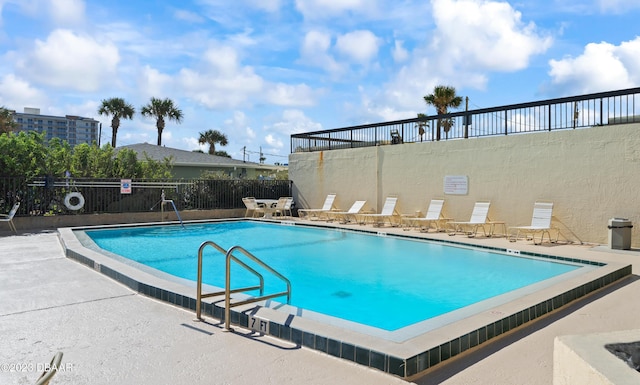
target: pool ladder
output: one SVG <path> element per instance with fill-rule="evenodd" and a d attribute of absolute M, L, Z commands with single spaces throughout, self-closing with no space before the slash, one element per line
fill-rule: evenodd
<path fill-rule="evenodd" d="M 173 200 L 167 199 L 165 199 L 165 195 L 164 190 L 162 190 L 161 197 L 161 217 L 164 217 L 164 205 L 165 203 L 169 203 L 171 204 L 176 215 L 183 229 L 185 228 L 184 224 L 182 220 L 175 204 Z"/>
<path fill-rule="evenodd" d="M 288 279 L 252 254 L 240 246 L 233 246 L 229 250 L 225 250 L 213 241 L 206 241 L 200 245 L 198 253 L 197 291 L 196 310 L 197 320 L 202 320 L 201 311 L 202 313 L 202 299 L 217 296 L 224 294 L 225 298 L 225 329 L 231 330 L 230 323 L 231 319 L 230 314 L 231 308 L 234 307 L 278 297 L 287 296 L 287 304 L 290 304 L 291 294 L 291 284 Z M 202 291 L 202 271 L 203 251 L 206 246 L 212 246 L 221 253 L 225 255 L 226 260 L 225 285 L 225 289 L 221 291 L 203 294 Z M 236 251 L 241 253 L 284 282 L 287 288 L 286 291 L 265 295 L 264 292 L 264 276 L 234 255 Z M 234 262 L 258 278 L 260 284 L 241 288 L 231 289 L 231 262 Z M 252 291 L 259 290 L 259 296 L 231 303 L 231 294 L 241 292 Z"/>

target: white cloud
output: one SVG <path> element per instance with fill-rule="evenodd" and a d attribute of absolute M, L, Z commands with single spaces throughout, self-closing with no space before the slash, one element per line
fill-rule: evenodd
<path fill-rule="evenodd" d="M 205 18 L 198 14 L 198 13 L 182 9 L 176 9 L 173 13 L 174 17 L 178 20 L 184 21 L 190 23 L 201 23 L 205 22 Z"/>
<path fill-rule="evenodd" d="M 46 41 L 36 40 L 33 50 L 27 53 L 17 63 L 18 70 L 25 77 L 39 83 L 62 88 L 69 88 L 81 91 L 96 91 L 101 87 L 112 83 L 115 77 L 118 63 L 120 58 L 117 47 L 109 42 L 99 42 L 89 36 L 77 34 L 71 31 L 59 29 L 53 31 L 48 37 Z"/>
<path fill-rule="evenodd" d="M 266 99 L 272 104 L 284 106 L 311 106 L 315 104 L 315 98 L 314 91 L 307 84 L 291 85 L 279 83 L 274 85 L 268 86 L 268 89 L 266 93 Z"/>
<path fill-rule="evenodd" d="M 365 89 L 360 89 L 362 117 L 363 123 L 375 121 L 389 121 L 412 118 L 416 116 L 417 112 L 421 112 L 425 110 L 424 102 L 420 103 L 420 93 L 425 94 L 423 87 L 415 87 L 415 89 L 386 88 L 382 93 L 372 94 L 363 90 Z M 407 109 L 406 106 L 415 106 L 415 110 Z"/>
<path fill-rule="evenodd" d="M 44 92 L 33 87 L 25 80 L 17 77 L 13 74 L 9 74 L 0 79 L 0 105 L 10 109 L 14 109 L 18 112 L 22 112 L 25 106 L 26 107 L 42 108 L 49 105 L 49 101 Z"/>
<path fill-rule="evenodd" d="M 400 40 L 396 40 L 392 54 L 393 57 L 395 62 L 402 62 L 406 61 L 409 57 L 409 53 L 403 46 L 404 42 Z"/>
<path fill-rule="evenodd" d="M 222 132 L 226 133 L 231 144 L 229 150 L 231 151 L 235 150 L 231 146 L 242 145 L 252 145 L 257 136 L 256 131 L 251 127 L 249 118 L 243 111 L 234 111 L 232 117 L 224 120 L 223 125 Z M 236 158 L 242 159 L 243 154 L 241 150 L 240 152 L 234 152 L 236 153 L 228 152 Z"/>
<path fill-rule="evenodd" d="M 67 114 L 72 115 L 87 117 L 98 118 L 99 116 L 97 112 L 99 108 L 101 103 L 95 100 L 87 100 L 80 104 L 72 105 L 74 104 L 66 105 L 62 111 L 56 112 L 56 114 L 63 115 Z"/>
<path fill-rule="evenodd" d="M 163 97 L 160 95 L 167 95 L 173 87 L 173 79 L 168 75 L 162 73 L 156 69 L 146 65 L 141 70 L 138 77 L 138 91 L 142 97 L 146 98 L 155 97 Z"/>
<path fill-rule="evenodd" d="M 381 40 L 376 37 L 371 31 L 365 30 L 359 30 L 342 35 L 337 38 L 336 48 L 342 55 L 350 58 L 354 61 L 365 65 L 377 56 Z"/>
<path fill-rule="evenodd" d="M 50 0 L 50 5 L 49 3 L 50 14 L 57 26 L 58 25 L 67 27 L 71 24 L 80 24 L 84 22 L 86 18 L 85 15 L 85 4 L 83 0 Z"/>
<path fill-rule="evenodd" d="M 331 36 L 329 33 L 313 30 L 306 33 L 301 48 L 301 60 L 306 64 L 322 68 L 331 73 L 337 73 L 343 70 L 341 67 L 330 54 L 329 51 L 331 47 Z"/>
<path fill-rule="evenodd" d="M 640 0 L 595 0 L 600 10 L 605 13 L 609 13 L 620 14 L 630 10 L 640 8 Z"/>
<path fill-rule="evenodd" d="M 540 35 L 534 23 L 524 23 L 521 19 L 521 13 L 513 9 L 509 3 L 483 0 L 433 0 L 433 14 L 437 29 L 432 47 L 439 57 L 449 65 L 473 70 L 512 71 L 524 69 L 528 64 L 531 56 L 545 52 L 550 46 L 552 42 L 551 38 Z"/>
<path fill-rule="evenodd" d="M 574 57 L 567 57 L 560 60 L 549 60 L 552 87 L 559 89 L 561 94 L 569 94 L 599 92 L 632 87 L 640 85 L 640 64 L 637 59 L 640 55 L 640 36 L 633 41 L 624 42 L 618 46 L 605 42 L 588 44 L 581 55 Z"/>
<path fill-rule="evenodd" d="M 191 151 L 196 150 L 200 150 L 204 152 L 208 152 L 209 146 L 210 145 L 205 144 L 201 144 L 198 142 L 198 138 L 192 137 L 183 137 L 182 136 L 181 141 L 185 146 L 187 148 L 191 149 Z"/>
<path fill-rule="evenodd" d="M 396 42 L 394 56 L 395 60 L 404 59 L 404 64 L 388 82 L 384 84 L 382 90 L 368 89 L 361 91 L 361 119 L 372 121 L 404 119 L 413 117 L 419 112 L 426 112 L 428 108 L 423 100 L 423 96 L 432 92 L 435 85 L 444 84 L 458 88 L 485 88 L 488 81 L 488 72 L 513 71 L 526 69 L 532 56 L 543 53 L 551 44 L 551 39 L 538 33 L 535 25 L 521 21 L 521 14 L 513 9 L 509 3 L 483 0 L 432 0 L 435 29 L 424 43 L 409 51 L 404 48 L 402 42 Z"/>
<path fill-rule="evenodd" d="M 270 146 L 275 149 L 281 149 L 284 147 L 284 143 L 280 138 L 276 138 L 276 137 L 270 134 L 269 134 L 265 136 L 265 142 Z"/>
<path fill-rule="evenodd" d="M 252 103 L 252 97 L 262 91 L 264 84 L 263 79 L 249 66 L 242 66 L 239 61 L 237 53 L 234 48 L 221 46 L 208 50 L 204 55 L 204 65 L 202 70 L 198 71 L 188 68 L 184 68 L 178 73 L 176 84 L 188 97 L 200 104 L 210 108 L 233 108 Z"/>
<path fill-rule="evenodd" d="M 322 18 L 335 15 L 339 15 L 348 12 L 366 12 L 368 7 L 372 7 L 373 5 L 371 1 L 365 0 L 296 0 L 295 2 L 297 10 L 307 19 Z"/>
<path fill-rule="evenodd" d="M 282 6 L 283 0 L 246 0 L 250 5 L 258 9 L 269 12 L 275 12 L 279 10 Z"/>
<path fill-rule="evenodd" d="M 297 133 L 315 131 L 323 129 L 321 124 L 307 117 L 303 111 L 296 109 L 287 109 L 283 111 L 279 121 L 265 127 L 268 131 L 272 131 L 282 135 L 288 136 Z"/>

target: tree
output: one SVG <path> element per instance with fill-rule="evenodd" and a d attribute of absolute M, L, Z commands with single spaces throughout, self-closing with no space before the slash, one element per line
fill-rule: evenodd
<path fill-rule="evenodd" d="M 112 138 L 111 145 L 114 149 L 116 146 L 116 142 L 117 132 L 120 125 L 120 119 L 131 119 L 135 113 L 134 107 L 122 98 L 111 98 L 103 100 L 98 112 L 101 115 L 112 115 L 112 120 L 111 124 L 112 130 Z"/>
<path fill-rule="evenodd" d="M 73 177 L 108 178 L 148 178 L 155 179 L 170 178 L 174 160 L 170 157 L 160 161 L 151 160 L 145 153 L 144 159 L 137 159 L 136 153 L 132 150 L 124 148 L 116 154 L 114 149 L 108 144 L 98 147 L 95 141 L 91 144 L 83 143 L 72 148 L 68 143 L 57 138 L 53 138 L 48 142 L 44 140 L 44 134 L 33 131 L 0 135 L 0 177 L 24 177 L 28 180 L 45 176 L 62 177 L 68 170 Z"/>
<path fill-rule="evenodd" d="M 433 92 L 434 93 L 423 97 L 426 103 L 435 107 L 438 115 L 447 114 L 450 107 L 457 108 L 462 104 L 462 97 L 456 95 L 456 91 L 454 87 L 440 85 L 435 87 Z M 441 128 L 443 128 L 448 138 L 448 133 L 452 125 L 452 121 L 449 119 L 438 119 L 438 126 L 436 132 L 436 140 L 440 140 L 441 134 L 440 135 Z"/>
<path fill-rule="evenodd" d="M 214 151 L 216 152 L 212 155 L 220 156 L 221 157 L 232 158 L 230 154 L 229 154 L 225 151 Z"/>
<path fill-rule="evenodd" d="M 152 97 L 149 103 L 141 108 L 141 113 L 143 116 L 156 118 L 156 124 L 158 135 L 157 145 L 161 147 L 162 133 L 165 127 L 165 118 L 175 121 L 177 123 L 181 123 L 183 116 L 183 112 L 175 105 L 171 99 L 165 98 L 164 100 Z"/>
<path fill-rule="evenodd" d="M 427 119 L 427 115 L 422 113 L 418 113 L 417 116 L 421 120 L 416 123 L 416 127 L 418 128 L 418 133 L 420 137 L 420 141 L 422 142 L 423 141 L 423 137 L 426 132 L 426 129 L 429 125 L 426 120 Z"/>
<path fill-rule="evenodd" d="M 5 133 L 10 133 L 16 130 L 18 126 L 14 119 L 14 112 L 4 107 L 0 107 L 0 134 Z"/>
<path fill-rule="evenodd" d="M 218 143 L 223 146 L 225 146 L 229 143 L 226 135 L 217 130 L 208 130 L 208 131 L 200 133 L 199 144 L 209 144 L 209 151 L 208 153 L 212 155 L 216 155 L 215 144 Z"/>
<path fill-rule="evenodd" d="M 34 131 L 26 132 L 22 131 L 18 133 L 12 133 L 0 135 L 0 177 L 24 177 L 28 179 L 45 175 L 42 167 L 45 164 L 47 147 L 44 140 L 44 135 Z"/>

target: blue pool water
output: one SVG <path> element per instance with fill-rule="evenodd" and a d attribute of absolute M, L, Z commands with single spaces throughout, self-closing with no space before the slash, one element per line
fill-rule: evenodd
<path fill-rule="evenodd" d="M 357 232 L 247 221 L 233 221 L 202 224 L 188 224 L 184 230 L 178 226 L 164 226 L 125 228 L 86 231 L 92 240 L 103 249 L 178 277 L 195 281 L 197 273 L 197 250 L 204 241 L 214 241 L 225 249 L 240 245 L 288 278 L 292 285 L 291 305 L 339 318 L 391 331 L 578 269 L 578 265 L 508 255 L 417 240 L 373 235 Z M 204 253 L 204 283 L 224 288 L 225 257 L 209 246 Z M 232 268 L 232 287 L 257 284 L 255 278 L 238 268 Z M 285 290 L 282 282 L 265 274 L 267 293 Z"/>

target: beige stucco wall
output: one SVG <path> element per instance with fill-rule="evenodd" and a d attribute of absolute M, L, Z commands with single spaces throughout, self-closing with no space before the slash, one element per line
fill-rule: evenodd
<path fill-rule="evenodd" d="M 445 197 L 445 213 L 457 220 L 468 220 L 475 201 L 491 200 L 490 219 L 506 221 L 509 226 L 530 225 L 533 203 L 537 200 L 554 201 L 554 214 L 564 236 L 575 241 L 603 244 L 608 242 L 608 220 L 613 217 L 630 218 L 635 226 L 632 232 L 632 247 L 640 247 L 638 233 L 640 226 L 640 124 L 595 127 L 585 129 L 478 138 L 462 140 L 416 143 L 319 152 L 291 154 L 289 161 L 289 174 L 294 186 L 294 198 L 298 208 L 320 207 L 328 193 L 337 192 L 337 206 L 346 209 L 357 199 L 367 199 L 370 208 L 379 211 L 387 195 L 395 194 L 399 197 L 399 211 L 408 214 L 420 210 L 424 213 L 431 197 Z M 468 195 L 444 195 L 444 178 L 448 175 L 468 175 Z"/>

